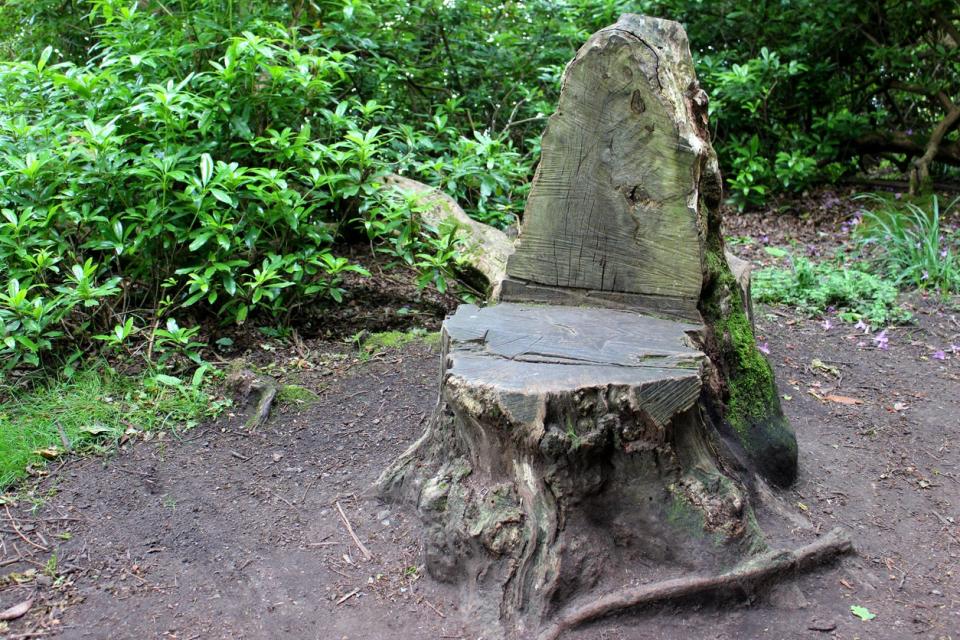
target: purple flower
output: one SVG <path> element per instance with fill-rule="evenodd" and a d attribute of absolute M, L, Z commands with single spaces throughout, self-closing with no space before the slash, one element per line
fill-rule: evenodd
<path fill-rule="evenodd" d="M 899 201 L 902 197 L 902 193 L 898 193 L 900 192 L 894 194 L 894 198 Z"/>
<path fill-rule="evenodd" d="M 941 258 L 946 258 L 948 254 L 948 250 L 949 249 L 945 248 L 941 250 L 939 255 L 940 255 Z"/>
<path fill-rule="evenodd" d="M 951 352 L 955 355 L 960 354 L 960 345 L 952 344 L 951 343 L 950 348 Z"/>
<path fill-rule="evenodd" d="M 935 351 L 932 355 L 933 358 L 941 361 L 946 359 L 946 355 L 944 351 L 945 350 L 940 349 Z"/>
<path fill-rule="evenodd" d="M 856 323 L 855 328 L 859 330 L 862 330 L 864 334 L 870 333 L 870 326 L 861 319 Z"/>
<path fill-rule="evenodd" d="M 913 134 L 913 132 L 912 128 L 908 128 L 905 132 L 907 136 L 912 136 Z"/>
<path fill-rule="evenodd" d="M 928 280 L 929 278 L 929 274 L 927 270 L 924 270 L 921 276 L 921 280 L 924 281 Z"/>
<path fill-rule="evenodd" d="M 888 346 L 889 340 L 887 336 L 887 330 L 885 329 L 878 334 L 872 339 L 878 349 L 883 350 L 888 350 Z"/>
<path fill-rule="evenodd" d="M 760 352 L 766 355 L 770 355 L 771 352 L 769 348 L 768 343 L 765 341 L 761 343 L 758 343 L 757 347 Z"/>

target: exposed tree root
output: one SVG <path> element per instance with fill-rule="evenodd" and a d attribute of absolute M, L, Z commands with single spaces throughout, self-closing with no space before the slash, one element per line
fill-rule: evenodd
<path fill-rule="evenodd" d="M 257 396 L 256 408 L 247 419 L 245 426 L 248 430 L 253 430 L 258 428 L 266 422 L 279 389 L 275 380 L 267 376 L 260 376 L 247 369 L 237 369 L 228 376 L 227 385 L 231 388 L 241 397 L 243 402 L 248 402 L 253 395 Z"/>
<path fill-rule="evenodd" d="M 252 430 L 256 429 L 265 424 L 269 416 L 273 402 L 278 392 L 278 387 L 274 380 L 270 378 L 261 378 L 252 389 L 260 394 L 255 412 L 247 419 L 246 424 L 247 429 Z"/>
<path fill-rule="evenodd" d="M 618 590 L 561 614 L 557 621 L 539 634 L 538 640 L 555 640 L 565 632 L 588 621 L 629 608 L 683 598 L 695 595 L 733 595 L 750 590 L 768 579 L 779 577 L 786 572 L 802 570 L 815 566 L 835 556 L 850 552 L 853 548 L 849 536 L 839 528 L 814 542 L 792 551 L 784 550 L 772 551 L 759 556 L 728 572 L 713 576 L 684 577 L 652 584 Z"/>

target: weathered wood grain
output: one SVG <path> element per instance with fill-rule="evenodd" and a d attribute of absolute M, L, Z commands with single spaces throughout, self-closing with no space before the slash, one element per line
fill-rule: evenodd
<path fill-rule="evenodd" d="M 542 140 L 542 158 L 528 198 L 517 252 L 508 260 L 507 275 L 518 280 L 554 287 L 634 294 L 641 309 L 657 310 L 656 297 L 685 300 L 695 308 L 703 281 L 703 224 L 697 212 L 699 182 L 711 149 L 691 116 L 690 103 L 701 95 L 694 76 L 686 36 L 678 24 L 626 14 L 616 24 L 595 34 L 566 68 L 558 111 L 551 117 Z M 522 301 L 525 290 L 513 288 L 502 299 Z"/>
<path fill-rule="evenodd" d="M 788 483 L 795 471 L 795 439 L 779 408 L 771 369 L 758 353 L 748 316 L 748 266 L 724 255 L 719 213 L 722 181 L 706 128 L 706 100 L 695 79 L 686 36 L 678 23 L 626 14 L 614 25 L 593 35 L 566 69 L 559 108 L 544 133 L 542 159 L 529 196 L 518 248 L 508 259 L 499 304 L 483 308 L 464 304 L 443 325 L 440 398 L 423 437 L 382 474 L 377 484 L 383 497 L 413 501 L 424 526 L 424 562 L 433 577 L 462 585 L 464 610 L 501 638 L 524 638 L 588 593 L 619 593 L 625 585 L 651 581 L 650 573 L 683 567 L 713 574 L 757 552 L 764 544 L 744 484 L 756 481 L 751 463 Z"/>
<path fill-rule="evenodd" d="M 534 421 L 545 405 L 548 396 L 571 395 L 583 390 L 621 386 L 642 392 L 643 410 L 660 424 L 666 424 L 675 415 L 691 408 L 698 398 L 701 386 L 701 370 L 707 357 L 692 345 L 687 333 L 697 331 L 697 326 L 646 317 L 635 313 L 604 309 L 504 303 L 482 309 L 472 305 L 463 305 L 444 324 L 444 385 L 449 377 L 457 377 L 460 385 L 488 388 L 492 392 L 489 401 L 499 403 L 519 425 Z"/>
<path fill-rule="evenodd" d="M 609 291 L 556 287 L 518 280 L 514 278 L 508 278 L 502 281 L 500 291 L 500 299 L 504 301 L 515 301 L 572 306 L 587 306 L 625 310 L 642 311 L 653 316 L 697 323 L 701 323 L 702 319 L 695 300 L 681 296 L 654 295 Z"/>

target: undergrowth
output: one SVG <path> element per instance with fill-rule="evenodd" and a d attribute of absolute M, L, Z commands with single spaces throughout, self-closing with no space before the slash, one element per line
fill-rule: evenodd
<path fill-rule="evenodd" d="M 813 317 L 834 310 L 843 321 L 855 322 L 862 319 L 875 326 L 906 322 L 911 318 L 911 313 L 897 303 L 898 289 L 895 283 L 867 271 L 855 264 L 835 263 L 827 261 L 817 263 L 803 257 L 792 257 L 788 268 L 770 267 L 759 270 L 753 275 L 752 294 L 756 302 L 777 303 L 796 307 L 799 312 Z"/>
<path fill-rule="evenodd" d="M 458 260 L 454 228 L 435 229 L 421 223 L 415 201 L 382 189 L 387 173 L 409 173 L 448 191 L 478 218 L 502 226 L 513 219 L 531 162 L 520 158 L 508 138 L 478 131 L 466 135 L 448 122 L 456 100 L 432 105 L 430 117 L 418 128 L 398 124 L 390 105 L 357 96 L 354 85 L 359 63 L 356 55 L 254 12 L 222 23 L 198 20 L 206 3 L 177 12 L 145 9 L 142 3 L 92 2 L 88 6 L 91 49 L 78 61 L 62 60 L 52 44 L 34 58 L 0 62 L 0 376 L 14 368 L 71 371 L 77 361 L 92 355 L 141 356 L 152 366 L 173 365 L 159 356 L 178 353 L 198 364 L 203 344 L 194 338 L 203 319 L 242 324 L 254 312 L 286 324 L 304 306 L 320 300 L 340 303 L 347 272 L 370 276 L 364 268 L 337 254 L 336 243 L 349 243 L 365 232 L 372 247 L 420 271 L 419 285 L 445 291 Z"/>
<path fill-rule="evenodd" d="M 109 449 L 124 437 L 139 437 L 143 434 L 163 430 L 176 434 L 197 424 L 204 418 L 215 416 L 224 405 L 198 385 L 176 384 L 147 375 L 125 376 L 105 366 L 81 370 L 68 380 L 53 380 L 29 390 L 0 387 L 0 489 L 40 469 L 44 462 L 61 457 L 69 452 L 95 452 Z"/>
<path fill-rule="evenodd" d="M 936 291 L 945 296 L 954 293 L 960 293 L 960 231 L 957 227 L 949 228 L 944 223 L 944 215 L 957 208 L 960 198 L 955 199 L 941 209 L 939 199 L 935 196 L 930 199 L 928 207 L 912 202 L 897 203 L 872 195 L 859 196 L 871 208 L 863 210 L 855 231 L 855 237 L 861 250 L 867 260 L 898 285 Z"/>

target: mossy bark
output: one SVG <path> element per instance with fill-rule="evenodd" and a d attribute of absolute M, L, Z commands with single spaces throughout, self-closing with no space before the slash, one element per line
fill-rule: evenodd
<path fill-rule="evenodd" d="M 709 235 L 705 263 L 705 283 L 700 308 L 705 327 L 703 347 L 718 372 L 707 389 L 707 399 L 743 449 L 748 459 L 763 476 L 778 486 L 787 486 L 796 478 L 798 453 L 795 433 L 783 413 L 772 368 L 757 347 L 754 331 L 748 315 L 748 306 L 741 297 L 741 291 L 724 257 L 722 237 L 717 231 Z M 709 218 L 718 222 L 716 212 L 710 212 Z"/>

